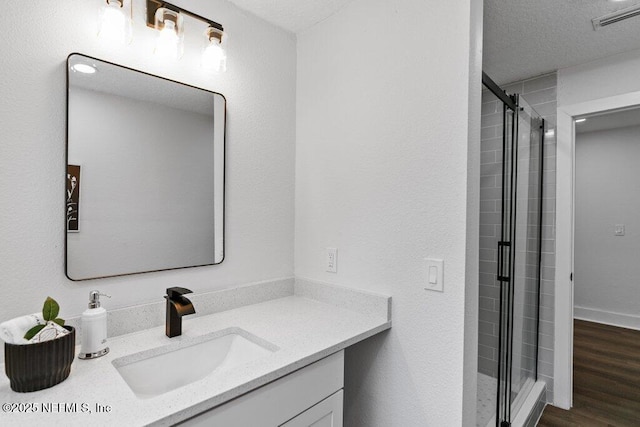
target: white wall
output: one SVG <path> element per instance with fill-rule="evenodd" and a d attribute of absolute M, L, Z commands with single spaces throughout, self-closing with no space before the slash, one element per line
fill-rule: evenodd
<path fill-rule="evenodd" d="M 12 2 L 4 4 L 0 24 L 5 30 L 0 41 L 3 63 L 0 80 L 2 139 L 0 151 L 0 265 L 3 299 L 0 305 L 0 321 L 39 310 L 47 294 L 61 303 L 63 318 L 78 315 L 86 308 L 89 290 L 98 288 L 114 297 L 103 304 L 108 309 L 160 300 L 167 287 L 178 285 L 200 292 L 293 274 L 293 225 L 296 57 L 294 36 L 252 16 L 223 0 L 205 0 L 179 1 L 191 10 L 221 22 L 229 34 L 227 72 L 220 75 L 206 75 L 199 66 L 200 31 L 190 22 L 193 33 L 187 32 L 184 58 L 177 63 L 163 64 L 152 56 L 154 33 L 144 25 L 145 1 L 135 0 L 134 38 L 130 46 L 112 47 L 95 38 L 97 9 L 103 2 L 62 0 L 58 2 Z M 64 234 L 66 67 L 66 57 L 73 52 L 78 52 L 224 94 L 227 99 L 226 259 L 221 265 L 82 282 L 71 282 L 64 275 Z"/>
<path fill-rule="evenodd" d="M 386 293 L 393 296 L 393 327 L 391 331 L 350 349 L 347 355 L 346 405 L 345 426 L 442 426 L 472 425 L 468 401 L 475 401 L 477 332 L 464 336 L 477 322 L 477 265 L 480 87 L 477 39 L 481 37 L 481 9 L 472 9 L 469 1 L 447 3 L 419 0 L 355 0 L 336 14 L 298 36 L 297 134 L 296 157 L 296 276 Z M 425 256 L 445 259 L 445 293 L 424 291 Z M 338 247 L 338 274 L 324 272 L 325 247 Z M 472 281 L 473 292 L 465 294 L 465 280 Z M 465 332 L 465 307 L 471 320 Z M 468 259 L 476 267 L 466 271 Z M 477 242 L 467 242 L 467 232 Z"/>
<path fill-rule="evenodd" d="M 637 166 L 637 161 L 640 157 L 640 127 L 627 127 L 615 129 L 583 133 L 576 135 L 575 280 L 574 301 L 576 308 L 576 316 L 589 320 L 610 322 L 630 327 L 640 327 L 640 289 L 638 282 L 640 267 L 637 256 L 640 251 L 640 194 L 637 189 L 640 182 L 640 171 Z M 614 236 L 614 224 L 625 224 L 626 232 L 624 236 Z"/>
<path fill-rule="evenodd" d="M 640 91 L 640 81 L 637 77 L 640 73 L 640 49 L 612 56 L 580 65 L 558 70 L 558 106 L 570 105 L 592 100 L 624 94 L 629 92 Z"/>

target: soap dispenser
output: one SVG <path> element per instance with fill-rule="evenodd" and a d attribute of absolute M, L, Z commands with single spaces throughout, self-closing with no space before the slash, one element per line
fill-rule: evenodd
<path fill-rule="evenodd" d="M 89 300 L 88 309 L 83 312 L 81 318 L 81 327 L 82 331 L 81 346 L 81 350 L 78 357 L 81 359 L 93 359 L 105 355 L 110 351 L 107 345 L 107 314 L 105 309 L 101 306 L 99 298 L 101 296 L 111 297 L 96 290 L 89 292 Z"/>

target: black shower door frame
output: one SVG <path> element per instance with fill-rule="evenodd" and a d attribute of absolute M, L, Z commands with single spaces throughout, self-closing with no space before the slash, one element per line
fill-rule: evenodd
<path fill-rule="evenodd" d="M 500 313 L 498 351 L 498 379 L 496 413 L 496 427 L 511 427 L 512 411 L 511 399 L 512 389 L 514 302 L 515 285 L 514 281 L 516 256 L 516 230 L 518 162 L 518 128 L 520 109 L 518 95 L 509 95 L 498 86 L 490 77 L 483 72 L 482 84 L 503 102 L 502 167 L 501 231 L 497 251 L 497 273 L 496 278 L 500 287 Z M 535 333 L 536 341 L 536 362 L 538 357 L 539 313 L 540 300 L 542 220 L 542 191 L 544 164 L 544 135 L 545 121 L 541 119 L 540 130 L 538 179 L 540 205 L 538 223 L 538 242 L 537 307 L 538 313 Z M 535 363 L 535 380 L 538 375 L 537 363 Z"/>

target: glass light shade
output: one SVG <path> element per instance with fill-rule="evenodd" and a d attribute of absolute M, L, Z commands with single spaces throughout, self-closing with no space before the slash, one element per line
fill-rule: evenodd
<path fill-rule="evenodd" d="M 183 18 L 180 13 L 164 8 L 160 8 L 156 11 L 155 18 L 155 28 L 159 31 L 156 41 L 155 54 L 162 59 L 169 60 L 176 60 L 182 57 L 184 46 L 184 29 Z"/>
<path fill-rule="evenodd" d="M 131 9 L 123 7 L 123 0 L 106 0 L 100 9 L 98 35 L 102 39 L 111 43 L 126 44 L 131 41 Z"/>
<path fill-rule="evenodd" d="M 223 32 L 212 27 L 209 27 L 205 33 L 205 44 L 202 51 L 201 64 L 204 69 L 208 71 L 221 72 L 226 71 L 226 53 L 224 49 L 222 41 L 223 37 Z"/>

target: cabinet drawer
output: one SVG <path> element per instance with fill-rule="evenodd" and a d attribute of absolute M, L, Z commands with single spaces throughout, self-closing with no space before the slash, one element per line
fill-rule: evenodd
<path fill-rule="evenodd" d="M 344 387 L 344 351 L 340 351 L 321 360 L 222 405 L 211 409 L 183 422 L 178 425 L 193 427 L 199 426 L 206 427 L 218 426 L 225 427 L 245 427 L 249 426 L 272 427 L 279 426 L 309 408 L 325 399 Z"/>
<path fill-rule="evenodd" d="M 280 427 L 343 427 L 343 391 L 341 390 L 300 414 L 291 420 L 281 425 Z"/>

